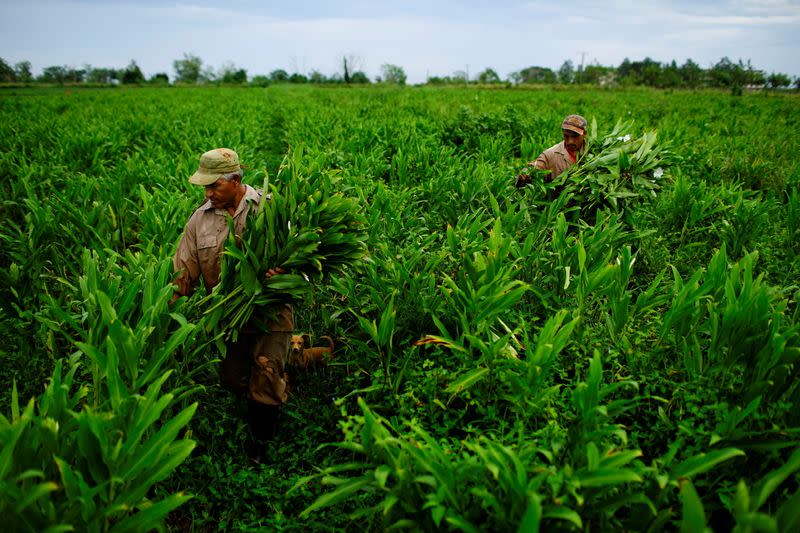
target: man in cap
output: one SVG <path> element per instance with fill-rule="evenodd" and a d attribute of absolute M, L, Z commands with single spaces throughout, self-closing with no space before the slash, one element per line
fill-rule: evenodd
<path fill-rule="evenodd" d="M 540 154 L 535 161 L 528 163 L 527 167 L 542 170 L 549 170 L 550 174 L 545 179 L 550 182 L 576 162 L 578 155 L 584 148 L 587 122 L 582 116 L 573 114 L 566 117 L 562 123 L 563 141 L 549 148 Z M 516 177 L 515 186 L 522 187 L 531 182 L 532 176 L 524 171 Z"/>
<path fill-rule="evenodd" d="M 242 183 L 243 168 L 235 151 L 225 148 L 218 148 L 202 154 L 197 171 L 189 178 L 189 183 L 205 187 L 205 201 L 190 217 L 173 259 L 174 269 L 178 273 L 173 301 L 182 296 L 190 296 L 202 278 L 207 293 L 218 283 L 220 276 L 220 260 L 229 232 L 228 217 L 232 218 L 235 234 L 241 237 L 249 211 L 257 208 L 262 192 Z M 219 367 L 222 385 L 235 392 L 245 394 L 248 405 L 247 421 L 253 438 L 247 445 L 248 456 L 260 464 L 265 458 L 265 443 L 273 437 L 277 429 L 279 409 L 287 400 L 287 394 L 284 367 L 293 325 L 292 307 L 287 305 L 279 308 L 277 321 L 260 328 L 249 328 L 239 333 L 238 341 L 226 343 L 226 356 Z M 284 272 L 278 268 L 268 270 L 267 276 Z"/>

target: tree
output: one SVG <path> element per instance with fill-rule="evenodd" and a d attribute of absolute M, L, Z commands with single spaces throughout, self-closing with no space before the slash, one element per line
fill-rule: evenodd
<path fill-rule="evenodd" d="M 518 76 L 518 83 L 530 84 L 535 83 L 556 83 L 556 74 L 550 68 L 535 66 L 531 66 L 519 71 Z"/>
<path fill-rule="evenodd" d="M 679 72 L 680 73 L 683 85 L 690 88 L 695 88 L 700 86 L 703 81 L 703 71 L 701 67 L 690 59 L 687 59 L 685 63 L 680 67 Z"/>
<path fill-rule="evenodd" d="M 620 82 L 626 85 L 637 85 L 660 86 L 662 75 L 662 68 L 660 63 L 646 56 L 645 60 L 632 62 L 626 57 L 617 69 L 617 76 Z"/>
<path fill-rule="evenodd" d="M 242 84 L 247 83 L 247 73 L 246 69 L 236 68 L 233 63 L 229 63 L 222 68 L 219 77 L 222 82 L 228 84 Z"/>
<path fill-rule="evenodd" d="M 741 59 L 736 63 L 732 62 L 728 57 L 724 57 L 709 70 L 709 77 L 713 86 L 721 87 L 725 87 L 738 90 L 748 85 L 764 85 L 765 81 L 765 77 L 762 71 L 754 69 L 749 60 L 744 64 Z"/>
<path fill-rule="evenodd" d="M 256 87 L 268 87 L 271 83 L 269 77 L 262 75 L 256 75 L 251 78 L 250 85 Z"/>
<path fill-rule="evenodd" d="M 468 76 L 466 72 L 462 70 L 456 70 L 452 75 L 450 79 L 454 83 L 464 84 L 468 83 Z"/>
<path fill-rule="evenodd" d="M 754 86 L 763 86 L 767 84 L 767 79 L 764 71 L 752 68 L 748 62 L 748 70 L 746 71 L 747 77 L 747 84 Z"/>
<path fill-rule="evenodd" d="M 165 85 L 169 85 L 169 76 L 165 73 L 157 73 L 150 77 L 149 82 L 154 84 Z"/>
<path fill-rule="evenodd" d="M 680 74 L 680 70 L 674 59 L 670 64 L 664 66 L 661 74 L 661 78 L 658 86 L 664 88 L 671 87 L 679 87 L 682 83 L 682 78 Z"/>
<path fill-rule="evenodd" d="M 0 82 L 12 82 L 16 81 L 16 74 L 13 68 L 4 60 L 0 57 Z"/>
<path fill-rule="evenodd" d="M 118 79 L 119 79 L 118 73 L 115 69 L 105 68 L 97 68 L 87 67 L 87 75 L 86 80 L 91 83 L 109 84 Z"/>
<path fill-rule="evenodd" d="M 291 74 L 288 81 L 293 84 L 301 84 L 308 83 L 308 77 L 302 74 L 296 72 L 292 74 Z"/>
<path fill-rule="evenodd" d="M 66 82 L 79 83 L 83 81 L 86 73 L 85 69 L 77 69 L 66 66 L 52 66 L 44 68 L 42 73 L 38 78 L 39 81 L 50 83 L 57 83 L 62 84 Z"/>
<path fill-rule="evenodd" d="M 312 70 L 312 72 L 310 73 L 308 81 L 312 83 L 320 84 L 325 83 L 327 79 L 324 74 L 316 70 Z"/>
<path fill-rule="evenodd" d="M 30 61 L 22 61 L 15 64 L 15 73 L 18 81 L 22 82 L 27 83 L 33 80 L 31 65 Z"/>
<path fill-rule="evenodd" d="M 385 83 L 401 85 L 405 85 L 407 77 L 402 67 L 391 64 L 383 64 L 381 67 L 382 78 Z"/>
<path fill-rule="evenodd" d="M 214 69 L 211 65 L 207 65 L 206 67 L 202 68 L 198 80 L 199 83 L 209 83 L 217 81 L 218 77 Z"/>
<path fill-rule="evenodd" d="M 452 80 L 451 80 L 449 76 L 442 77 L 440 76 L 430 76 L 427 80 L 426 84 L 431 85 L 443 85 L 450 84 Z M 380 78 L 377 78 L 376 81 L 380 82 Z"/>
<path fill-rule="evenodd" d="M 136 84 L 143 83 L 145 80 L 144 76 L 141 70 L 137 64 L 135 60 L 131 60 L 131 61 L 127 68 L 122 72 L 121 81 L 124 84 Z"/>
<path fill-rule="evenodd" d="M 289 74 L 285 70 L 281 69 L 277 69 L 272 71 L 269 75 L 270 81 L 274 83 L 284 83 L 289 81 Z"/>
<path fill-rule="evenodd" d="M 199 83 L 203 61 L 197 56 L 184 53 L 184 59 L 173 61 L 173 66 L 176 72 L 175 79 L 176 83 L 189 83 L 194 84 Z"/>
<path fill-rule="evenodd" d="M 565 84 L 570 84 L 574 82 L 575 78 L 575 70 L 573 64 L 571 60 L 566 60 L 561 66 L 558 70 L 558 79 L 560 83 Z"/>
<path fill-rule="evenodd" d="M 789 76 L 785 74 L 781 73 L 771 73 L 767 78 L 767 82 L 770 88 L 775 89 L 783 87 L 789 87 L 791 84 L 791 80 Z"/>
<path fill-rule="evenodd" d="M 607 85 L 613 83 L 615 79 L 615 73 L 613 68 L 596 64 L 591 64 L 586 66 L 583 72 L 582 82 L 597 85 Z"/>
<path fill-rule="evenodd" d="M 662 69 L 660 63 L 648 57 L 643 61 L 639 70 L 640 82 L 645 85 L 653 87 L 657 87 L 659 86 L 662 73 Z"/>
<path fill-rule="evenodd" d="M 359 70 L 360 71 L 353 72 L 351 76 L 350 83 L 357 84 L 367 84 L 371 83 L 369 78 L 364 72 Z"/>
<path fill-rule="evenodd" d="M 500 78 L 496 71 L 490 68 L 486 68 L 486 69 L 479 73 L 478 78 L 479 83 L 484 84 L 492 84 L 500 82 Z"/>
<path fill-rule="evenodd" d="M 52 83 L 63 83 L 66 76 L 66 72 L 64 67 L 60 66 L 50 66 L 43 68 L 42 73 L 38 76 L 37 80 L 41 82 Z"/>
<path fill-rule="evenodd" d="M 359 56 L 352 53 L 341 56 L 341 62 L 343 70 L 343 74 L 342 78 L 345 83 L 353 83 L 352 78 L 353 74 L 357 71 L 361 71 L 363 68 L 363 59 Z"/>

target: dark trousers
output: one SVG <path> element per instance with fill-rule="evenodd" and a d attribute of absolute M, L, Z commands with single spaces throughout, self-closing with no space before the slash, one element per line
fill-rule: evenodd
<path fill-rule="evenodd" d="M 287 381 L 284 369 L 291 332 L 275 332 L 267 333 L 251 330 L 241 332 L 237 341 L 226 343 L 226 355 L 220 365 L 220 379 L 223 387 L 237 394 L 244 394 L 248 401 L 246 420 L 254 438 L 261 442 L 272 439 L 277 430 L 279 409 L 287 400 Z"/>

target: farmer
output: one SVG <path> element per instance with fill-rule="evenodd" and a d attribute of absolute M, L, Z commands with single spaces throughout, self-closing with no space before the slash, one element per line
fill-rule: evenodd
<path fill-rule="evenodd" d="M 563 141 L 549 148 L 540 154 L 535 161 L 528 163 L 527 167 L 542 170 L 549 170 L 550 174 L 544 180 L 552 181 L 576 162 L 578 154 L 584 149 L 587 121 L 581 116 L 572 114 L 566 117 L 562 123 Z M 524 171 L 516 177 L 515 186 L 522 187 L 531 182 L 533 177 Z"/>
<path fill-rule="evenodd" d="M 225 147 L 205 152 L 200 159 L 199 168 L 189 179 L 189 183 L 205 187 L 205 201 L 190 217 L 173 260 L 175 271 L 179 273 L 175 281 L 176 287 L 173 300 L 191 295 L 201 278 L 208 293 L 220 281 L 220 259 L 229 232 L 228 217 L 233 218 L 235 235 L 241 236 L 245 226 L 245 220 L 250 210 L 257 206 L 262 192 L 242 183 L 243 171 L 237 153 Z M 246 444 L 246 450 L 251 459 L 258 463 L 265 461 L 265 445 L 276 433 L 280 407 L 286 402 L 287 396 L 284 366 L 293 325 L 292 306 L 286 305 L 278 309 L 276 322 L 262 325 L 265 333 L 253 327 L 239 332 L 238 342 L 226 342 L 226 356 L 220 366 L 220 376 L 223 387 L 247 397 L 247 421 L 252 437 Z M 268 270 L 267 277 L 283 272 L 282 268 Z"/>

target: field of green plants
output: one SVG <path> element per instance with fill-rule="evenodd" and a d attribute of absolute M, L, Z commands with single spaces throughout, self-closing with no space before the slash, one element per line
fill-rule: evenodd
<path fill-rule="evenodd" d="M 800 105 L 799 95 L 635 90 L 493 90 L 442 88 L 331 88 L 276 86 L 257 88 L 14 89 L 0 92 L 2 223 L 0 227 L 0 514 L 8 531 L 145 531 L 162 524 L 168 531 L 265 530 L 308 531 L 456 530 L 471 531 L 799 531 L 800 527 Z M 260 188 L 267 172 L 273 188 L 321 174 L 326 187 L 356 201 L 366 222 L 368 256 L 361 266 L 320 282 L 296 311 L 296 329 L 337 343 L 334 364 L 297 375 L 268 464 L 254 465 L 245 456 L 244 404 L 218 385 L 219 353 L 198 295 L 170 307 L 173 253 L 190 213 L 202 202 L 203 190 L 187 183 L 203 151 L 222 146 L 236 150 L 247 167 L 244 181 Z M 589 152 L 561 182 L 515 189 L 514 176 L 541 151 L 560 140 L 560 120 L 569 113 L 583 114 L 591 123 Z"/>

